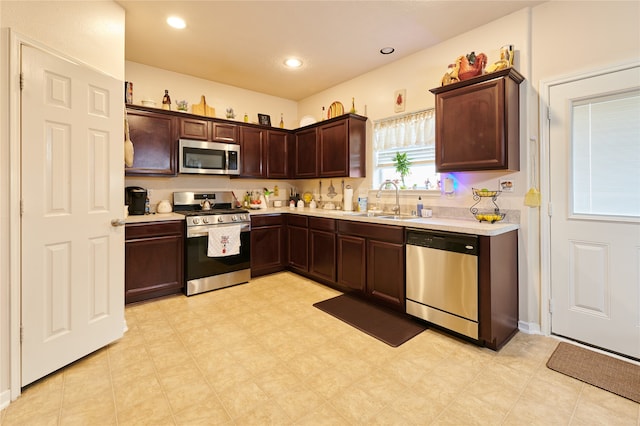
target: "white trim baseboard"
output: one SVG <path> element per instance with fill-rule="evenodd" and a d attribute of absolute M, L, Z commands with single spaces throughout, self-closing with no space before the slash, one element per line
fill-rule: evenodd
<path fill-rule="evenodd" d="M 11 390 L 7 390 L 1 393 L 0 394 L 0 410 L 2 410 L 8 407 L 10 403 L 11 397 Z"/>
<path fill-rule="evenodd" d="M 523 333 L 535 335 L 540 335 L 542 334 L 540 324 L 536 323 L 530 323 L 522 321 L 518 321 L 518 327 L 519 331 L 523 332 Z"/>

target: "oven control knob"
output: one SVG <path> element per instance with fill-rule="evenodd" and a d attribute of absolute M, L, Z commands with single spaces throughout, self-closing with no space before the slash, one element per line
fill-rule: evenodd
<path fill-rule="evenodd" d="M 200 219 L 198 218 L 193 218 L 193 224 L 196 225 L 200 223 Z"/>
<path fill-rule="evenodd" d="M 237 222 L 238 220 L 238 216 L 234 216 L 236 215 L 232 216 L 232 220 L 233 222 Z"/>
<path fill-rule="evenodd" d="M 220 223 L 224 222 L 224 218 L 221 216 L 219 217 L 218 217 L 217 221 Z"/>
<path fill-rule="evenodd" d="M 202 219 L 202 220 L 204 224 L 208 224 L 209 223 L 209 219 L 205 217 L 205 218 Z"/>

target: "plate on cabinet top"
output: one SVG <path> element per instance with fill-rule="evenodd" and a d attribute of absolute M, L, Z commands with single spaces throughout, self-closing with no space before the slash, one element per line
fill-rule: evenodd
<path fill-rule="evenodd" d="M 300 127 L 302 127 L 313 124 L 317 122 L 315 118 L 313 116 L 309 115 L 306 115 L 302 117 L 300 121 Z"/>
<path fill-rule="evenodd" d="M 332 118 L 340 116 L 344 114 L 344 108 L 341 102 L 336 101 L 331 104 L 328 111 L 328 118 Z"/>

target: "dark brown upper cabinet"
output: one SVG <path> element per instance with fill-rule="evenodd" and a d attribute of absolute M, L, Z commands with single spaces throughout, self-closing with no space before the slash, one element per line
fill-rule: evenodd
<path fill-rule="evenodd" d="M 289 161 L 288 157 L 290 149 L 289 145 L 290 141 L 290 133 L 287 131 L 269 130 L 267 133 L 265 154 L 266 176 L 268 178 L 279 178 L 284 179 L 289 178 Z"/>
<path fill-rule="evenodd" d="M 341 116 L 297 130 L 294 150 L 293 163 L 294 167 L 293 178 L 338 177 L 366 177 L 366 117 L 359 116 L 354 114 L 346 114 Z"/>
<path fill-rule="evenodd" d="M 519 152 L 519 85 L 525 79 L 514 68 L 507 69 L 476 77 L 471 79 L 429 90 L 436 95 L 436 171 L 443 172 L 496 170 L 519 171 Z"/>
<path fill-rule="evenodd" d="M 134 146 L 134 161 L 132 167 L 125 167 L 125 175 L 130 176 L 140 175 L 157 176 L 175 176 L 177 172 L 177 118 L 171 115 L 164 114 L 127 107 L 127 118 L 130 130 L 130 137 Z"/>
<path fill-rule="evenodd" d="M 240 131 L 241 167 L 240 176 L 243 177 L 261 178 L 266 176 L 263 170 L 263 159 L 265 156 L 265 130 L 257 127 L 249 127 L 241 126 Z"/>

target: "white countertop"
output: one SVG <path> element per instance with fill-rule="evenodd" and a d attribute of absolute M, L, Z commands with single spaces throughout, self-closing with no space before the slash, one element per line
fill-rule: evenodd
<path fill-rule="evenodd" d="M 463 219 L 444 218 L 434 217 L 428 218 L 412 217 L 405 219 L 393 219 L 374 216 L 370 217 L 361 212 L 350 212 L 339 210 L 330 210 L 305 208 L 301 209 L 295 208 L 284 207 L 280 208 L 257 209 L 249 211 L 251 215 L 256 215 L 282 213 L 287 213 L 319 217 L 356 221 L 370 223 L 400 226 L 412 228 L 462 233 L 487 236 L 494 236 L 519 229 L 519 224 L 497 222 L 492 224 L 487 222 L 480 222 L 471 218 L 467 220 Z"/>
<path fill-rule="evenodd" d="M 375 216 L 371 217 L 359 212 L 350 212 L 339 210 L 330 210 L 303 208 L 303 209 L 285 207 L 281 208 L 274 208 L 250 210 L 250 215 L 279 214 L 296 214 L 309 216 L 330 218 L 370 223 L 399 226 L 421 229 L 462 233 L 487 236 L 493 236 L 519 229 L 519 224 L 503 223 L 499 222 L 495 223 L 479 222 L 471 218 L 467 220 L 463 219 L 443 218 L 436 217 L 426 218 L 412 217 L 405 219 L 396 219 L 384 218 Z M 156 222 L 175 220 L 184 220 L 185 216 L 177 213 L 157 213 L 146 215 L 129 215 L 126 219 L 127 224 L 133 223 Z"/>

